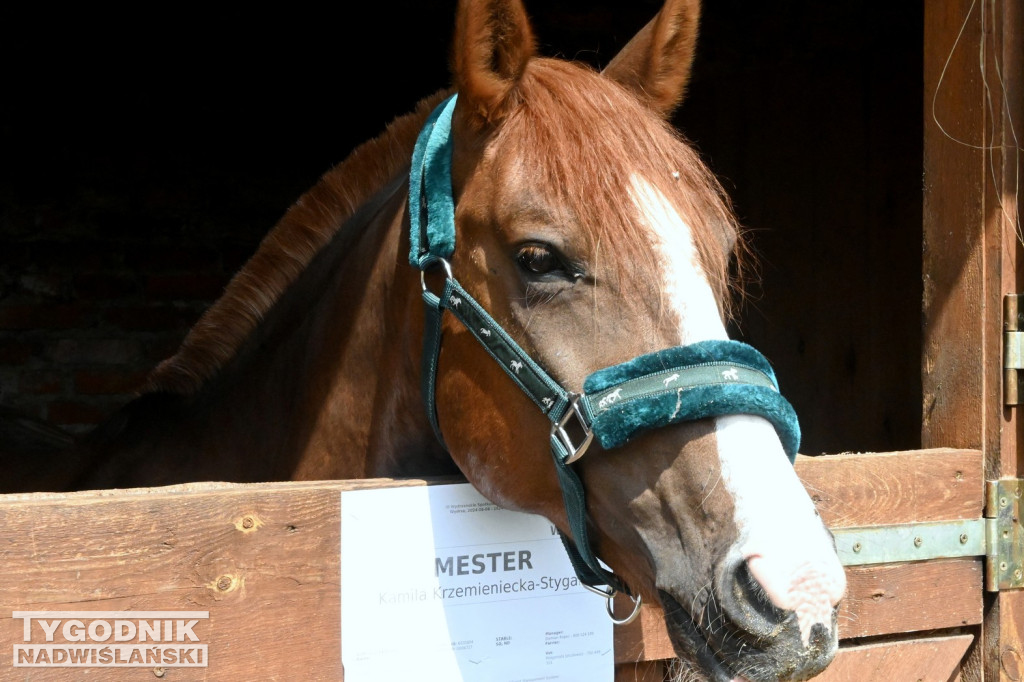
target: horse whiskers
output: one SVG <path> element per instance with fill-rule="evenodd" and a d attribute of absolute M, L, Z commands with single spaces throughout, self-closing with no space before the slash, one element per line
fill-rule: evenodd
<path fill-rule="evenodd" d="M 714 596 L 710 580 L 696 592 L 691 602 L 690 613 L 692 619 L 699 628 L 703 615 L 707 609 L 709 604 L 714 602 Z M 706 592 L 707 599 L 701 599 Z"/>
<path fill-rule="evenodd" d="M 707 682 L 707 678 L 699 673 L 695 672 L 689 664 L 681 659 L 673 659 L 668 665 L 666 672 L 666 682 Z"/>
<path fill-rule="evenodd" d="M 707 493 L 701 500 L 695 509 L 704 509 L 704 505 L 721 481 L 721 471 L 718 472 L 718 477 L 713 485 L 708 489 L 707 483 L 710 481 L 710 477 L 715 473 L 714 470 L 709 470 L 708 477 L 704 483 L 703 488 L 707 489 Z"/>

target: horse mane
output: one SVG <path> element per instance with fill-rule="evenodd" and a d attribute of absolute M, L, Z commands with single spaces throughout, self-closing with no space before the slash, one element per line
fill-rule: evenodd
<path fill-rule="evenodd" d="M 656 268 L 648 237 L 641 230 L 637 204 L 622 199 L 632 195 L 632 180 L 637 175 L 656 187 L 690 226 L 702 267 L 724 315 L 729 319 L 734 311 L 733 298 L 743 296 L 742 281 L 749 255 L 729 198 L 715 176 L 682 134 L 618 83 L 601 76 L 586 64 L 553 59 L 531 59 L 516 87 L 516 101 L 499 133 L 497 154 L 518 155 L 541 186 L 556 194 L 553 204 L 566 210 L 565 217 L 583 231 L 596 255 L 612 254 L 613 273 L 621 273 L 628 262 L 646 262 Z"/>
<path fill-rule="evenodd" d="M 638 227 L 637 206 L 620 198 L 629 196 L 631 179 L 636 173 L 659 189 L 689 224 L 708 280 L 727 315 L 736 272 L 730 269 L 729 255 L 721 246 L 723 239 L 742 245 L 732 208 L 718 181 L 679 133 L 622 87 L 581 64 L 542 58 L 531 60 L 517 86 L 518 103 L 500 129 L 496 142 L 524 159 L 551 189 L 602 253 L 615 253 L 615 262 L 653 258 Z M 420 101 L 412 112 L 395 119 L 379 136 L 360 145 L 297 200 L 267 235 L 244 267 L 229 281 L 224 292 L 189 331 L 176 354 L 160 363 L 152 372 L 142 392 L 195 393 L 231 360 L 285 291 L 360 206 L 407 165 L 416 137 L 427 116 L 448 92 L 442 90 Z"/>
<path fill-rule="evenodd" d="M 175 355 L 163 361 L 152 371 L 142 392 L 168 392 L 188 395 L 194 393 L 234 357 L 243 343 L 257 327 L 284 292 L 299 276 L 318 252 L 327 245 L 352 214 L 400 171 L 407 167 L 417 134 L 431 111 L 449 93 L 441 91 L 422 99 L 412 112 L 396 118 L 380 135 L 356 147 L 347 158 L 325 173 L 315 185 L 297 200 L 261 242 L 256 252 L 226 286 L 224 292 L 189 331 Z"/>

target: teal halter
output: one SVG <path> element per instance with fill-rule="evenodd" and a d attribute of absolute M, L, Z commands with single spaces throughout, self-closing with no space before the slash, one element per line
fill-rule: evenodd
<path fill-rule="evenodd" d="M 680 422 L 732 414 L 761 415 L 773 424 L 792 463 L 800 443 L 799 425 L 793 407 L 780 395 L 775 375 L 767 360 L 751 346 L 735 341 L 706 341 L 659 351 L 595 372 L 585 379 L 582 395 L 565 389 L 537 364 L 456 280 L 449 265 L 455 246 L 454 203 L 451 184 L 451 121 L 457 98 L 453 94 L 432 112 L 421 131 L 414 150 L 409 180 L 410 262 L 422 272 L 440 265 L 447 275 L 442 293 L 436 295 L 423 285 L 426 319 L 422 365 L 422 391 L 427 413 L 439 442 L 444 443 L 436 415 L 435 392 L 441 337 L 441 319 L 445 309 L 456 316 L 552 424 L 550 445 L 568 516 L 572 538 L 561 537 L 580 582 L 608 598 L 609 613 L 614 592 L 631 593 L 621 580 L 600 563 L 589 543 L 583 485 L 571 464 L 582 456 L 595 437 L 605 450 L 623 445 L 637 432 Z M 619 623 L 633 620 L 640 604 L 637 597 L 632 615 Z"/>

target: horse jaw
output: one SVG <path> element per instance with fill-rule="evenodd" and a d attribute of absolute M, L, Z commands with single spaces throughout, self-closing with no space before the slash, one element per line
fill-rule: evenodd
<path fill-rule="evenodd" d="M 837 558 L 833 541 L 787 459 L 773 427 L 764 418 L 748 415 L 731 415 L 713 420 L 722 489 L 731 498 L 737 539 L 715 568 L 720 592 L 738 589 L 732 582 L 737 571 L 746 571 L 756 583 L 756 591 L 767 597 L 775 608 L 793 613 L 803 649 L 812 667 L 832 659 L 836 646 L 835 609 L 845 590 L 845 573 Z M 642 178 L 633 177 L 634 200 L 651 229 L 656 255 L 661 267 L 666 303 L 678 319 L 678 344 L 728 338 L 717 304 L 703 271 L 689 227 L 658 189 Z M 737 680 L 717 660 L 702 660 L 718 678 Z M 673 600 L 670 577 L 657 576 L 659 591 Z M 715 659 L 697 648 L 696 658 Z"/>

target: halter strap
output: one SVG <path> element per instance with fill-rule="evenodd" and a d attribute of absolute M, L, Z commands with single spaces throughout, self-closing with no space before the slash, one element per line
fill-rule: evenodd
<path fill-rule="evenodd" d="M 579 581 L 588 587 L 608 586 L 599 592 L 611 599 L 615 592 L 630 594 L 628 587 L 601 563 L 590 546 L 583 484 L 572 465 L 596 438 L 605 450 L 627 443 L 637 432 L 681 422 L 739 413 L 759 415 L 773 423 L 791 463 L 799 447 L 800 431 L 793 407 L 780 395 L 774 373 L 768 361 L 755 349 L 736 340 L 706 341 L 651 353 L 593 373 L 585 379 L 583 394 L 572 393 L 555 380 L 502 328 L 453 276 L 448 260 L 455 247 L 454 204 L 451 185 L 451 119 L 457 96 L 453 95 L 442 102 L 429 117 L 417 140 L 409 179 L 410 263 L 422 271 L 441 266 L 446 274 L 443 290 L 437 295 L 422 285 L 426 311 L 421 388 L 428 417 L 441 445 L 445 445 L 436 414 L 436 376 L 442 336 L 441 323 L 445 309 L 454 315 L 552 423 L 550 446 L 567 513 L 571 537 L 560 534 Z"/>

